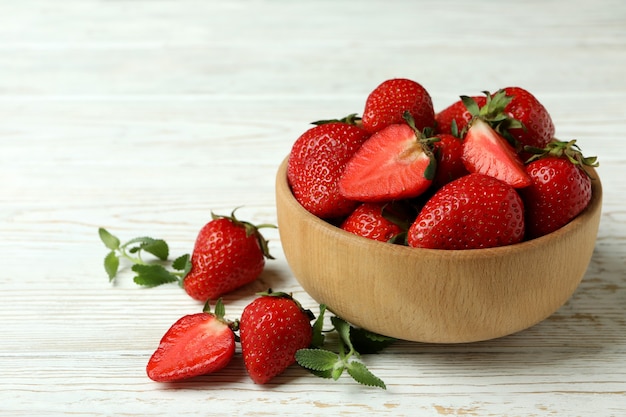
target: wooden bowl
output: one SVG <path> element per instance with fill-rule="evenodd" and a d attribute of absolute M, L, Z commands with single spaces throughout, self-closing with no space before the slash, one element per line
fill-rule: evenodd
<path fill-rule="evenodd" d="M 479 341 L 501 337 L 528 328 L 549 316 L 568 300 L 584 276 L 593 252 L 601 214 L 602 186 L 596 174 L 592 187 L 593 196 L 589 205 L 579 216 L 562 228 L 546 236 L 505 247 L 468 250 L 441 250 L 414 248 L 370 240 L 344 231 L 309 213 L 294 199 L 287 181 L 285 159 L 278 170 L 276 182 L 276 200 L 279 231 L 283 249 L 290 268 L 301 285 L 317 302 L 326 304 L 333 313 L 356 325 L 377 333 L 405 340 L 436 343 L 455 343 Z"/>

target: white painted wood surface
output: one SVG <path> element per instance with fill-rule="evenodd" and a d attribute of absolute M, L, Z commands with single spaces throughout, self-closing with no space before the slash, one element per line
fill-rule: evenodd
<path fill-rule="evenodd" d="M 121 0 L 0 1 L 0 260 L 2 265 L 0 315 L 0 416 L 156 416 L 237 415 L 626 416 L 626 215 L 624 178 L 626 115 L 626 4 L 622 0 L 497 2 L 493 1 L 263 1 Z M 252 384 L 238 358 L 221 373 L 176 385 L 155 384 L 146 377 L 144 367 L 162 334 L 177 318 L 202 308 L 174 285 L 145 291 L 131 283 L 131 272 L 125 269 L 116 285 L 110 285 L 101 264 L 106 251 L 96 235 L 100 225 L 124 239 L 146 234 L 168 240 L 173 255 L 190 252 L 196 234 L 212 210 L 223 213 L 243 205 L 240 214 L 255 222 L 275 222 L 274 173 L 293 142 L 314 120 L 361 112 L 366 94 L 382 80 L 400 75 L 417 80 L 429 89 L 439 110 L 459 96 L 516 84 L 535 92 L 552 113 L 560 138 L 576 138 L 587 154 L 599 155 L 604 191 L 603 216 L 593 258 L 583 282 L 570 301 L 544 323 L 509 337 L 475 344 L 435 345 L 401 342 L 379 355 L 365 357 L 370 368 L 388 384 L 388 391 L 360 387 L 345 377 L 332 384 L 294 366 L 266 387 Z M 273 288 L 292 292 L 310 309 L 316 306 L 294 280 L 283 257 L 277 232 L 267 232 L 276 260 L 269 263 L 260 281 L 225 297 L 228 313 L 236 318 L 258 290 Z"/>

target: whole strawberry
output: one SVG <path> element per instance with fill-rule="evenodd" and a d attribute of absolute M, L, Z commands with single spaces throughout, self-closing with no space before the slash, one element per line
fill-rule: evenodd
<path fill-rule="evenodd" d="M 597 166 L 596 157 L 584 158 L 574 141 L 567 142 L 559 141 L 553 141 L 542 151 L 527 164 L 526 169 L 532 182 L 530 186 L 519 190 L 525 205 L 527 238 L 532 239 L 552 232 L 562 227 L 578 215 L 588 204 L 592 196 L 591 185 L 591 179 L 584 169 L 585 166 Z"/>
<path fill-rule="evenodd" d="M 403 115 L 405 111 L 409 112 L 413 118 L 418 129 L 431 128 L 435 127 L 435 120 L 432 100 L 426 89 L 418 83 L 409 79 L 397 78 L 384 81 L 369 94 L 366 101 L 362 119 L 363 128 L 372 134 L 390 125 L 404 123 Z"/>
<path fill-rule="evenodd" d="M 408 232 L 408 244 L 413 247 L 437 249 L 475 249 L 502 246 L 520 242 L 524 236 L 524 209 L 522 201 L 515 189 L 501 181 L 486 175 L 476 173 L 465 176 L 451 182 L 441 188 L 429 199 L 420 212 Z"/>
<path fill-rule="evenodd" d="M 468 172 L 463 162 L 463 141 L 457 137 L 451 134 L 441 133 L 435 136 L 439 139 L 433 143 L 433 151 L 436 161 L 437 169 L 431 187 L 437 189 L 450 182 L 467 174 Z"/>
<path fill-rule="evenodd" d="M 435 116 L 437 133 L 448 134 L 460 137 L 464 134 L 467 125 L 473 116 L 467 108 L 463 100 L 460 99 L 439 112 Z M 474 100 L 478 107 L 482 107 L 486 102 L 486 96 L 472 96 L 471 99 Z"/>
<path fill-rule="evenodd" d="M 146 367 L 148 377 L 154 381 L 163 382 L 177 381 L 215 372 L 225 367 L 233 358 L 235 351 L 235 336 L 231 327 L 232 323 L 225 321 L 223 317 L 223 305 L 218 301 L 215 314 L 209 312 L 207 303 L 204 312 L 185 316 L 181 318 L 172 325 L 162 338 L 157 349 L 150 358 Z"/>
<path fill-rule="evenodd" d="M 508 133 L 522 146 L 544 147 L 553 140 L 555 132 L 555 126 L 549 113 L 543 104 L 530 92 L 520 87 L 507 87 L 502 89 L 508 97 L 512 97 L 510 103 L 504 108 L 504 112 L 514 119 L 518 120 L 524 126 L 518 127 L 512 127 L 508 128 Z"/>
<path fill-rule="evenodd" d="M 341 224 L 340 228 L 353 234 L 377 241 L 386 242 L 392 240 L 403 232 L 402 228 L 399 224 L 395 223 L 383 214 L 387 204 L 377 203 L 363 203 L 354 210 Z"/>
<path fill-rule="evenodd" d="M 353 210 L 358 203 L 341 196 L 338 189 L 338 182 L 343 173 L 347 162 L 369 136 L 366 131 L 348 122 L 331 122 L 318 125 L 308 130 L 298 138 L 292 147 L 288 161 L 287 174 L 288 180 L 295 198 L 307 211 L 321 218 L 333 218 L 345 216 Z"/>
<path fill-rule="evenodd" d="M 303 309 L 291 296 L 283 293 L 275 293 L 267 292 L 256 299 L 244 308 L 240 321 L 240 339 L 243 359 L 247 371 L 252 380 L 258 384 L 265 384 L 296 361 L 295 355 L 298 350 L 309 347 L 311 343 L 313 333 L 311 323 L 313 316 L 311 312 Z"/>
<path fill-rule="evenodd" d="M 185 290 L 192 298 L 203 301 L 217 298 L 255 280 L 262 273 L 265 263 L 265 258 L 272 259 L 268 247 L 267 242 L 258 229 L 262 227 L 268 227 L 272 225 L 264 225 L 256 226 L 248 222 L 241 221 L 235 217 L 235 211 L 229 216 L 224 216 L 212 214 L 212 219 L 200 231 L 197 237 L 191 257 L 191 269 L 183 281 L 183 286 Z"/>

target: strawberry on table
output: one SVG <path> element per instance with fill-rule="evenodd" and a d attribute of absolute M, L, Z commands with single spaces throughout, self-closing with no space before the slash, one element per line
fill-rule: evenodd
<path fill-rule="evenodd" d="M 463 143 L 463 150 L 462 161 L 469 173 L 480 173 L 494 177 L 516 188 L 528 186 L 531 182 L 524 168 L 523 163 L 515 149 L 498 133 L 486 122 L 481 118 L 475 118 L 471 122 Z"/>
<path fill-rule="evenodd" d="M 346 216 L 359 204 L 340 195 L 338 187 L 338 183 L 347 162 L 369 136 L 366 131 L 348 122 L 331 122 L 318 125 L 308 130 L 298 138 L 292 147 L 288 160 L 287 175 L 294 197 L 306 210 L 321 218 L 333 218 Z"/>
<path fill-rule="evenodd" d="M 258 384 L 265 384 L 296 361 L 295 355 L 298 350 L 309 347 L 312 340 L 313 331 L 310 321 L 314 318 L 311 312 L 302 308 L 300 304 L 287 294 L 267 292 L 263 294 L 245 307 L 241 317 L 239 326 L 242 354 L 247 372 L 253 381 Z"/>
<path fill-rule="evenodd" d="M 411 115 L 405 112 L 405 116 L 408 123 L 390 125 L 374 134 L 367 140 L 348 162 L 339 181 L 339 190 L 342 196 L 350 200 L 365 202 L 384 202 L 396 199 L 403 199 L 415 197 L 419 195 L 429 188 L 435 174 L 436 163 L 432 150 L 432 143 L 435 139 L 426 137 L 416 128 L 411 119 Z"/>
<path fill-rule="evenodd" d="M 437 249 L 472 249 L 502 246 L 520 242 L 524 236 L 524 209 L 522 201 L 515 189 L 501 181 L 486 175 L 476 173 L 467 175 L 449 183 L 441 188 L 427 201 L 408 231 L 408 244 L 413 247 Z"/>
<path fill-rule="evenodd" d="M 217 298 L 255 280 L 262 273 L 265 263 L 265 258 L 272 259 L 268 247 L 267 242 L 258 229 L 264 227 L 275 227 L 267 224 L 257 226 L 235 218 L 235 209 L 230 216 L 224 216 L 212 214 L 212 219 L 198 233 L 191 258 L 191 269 L 183 281 L 183 286 L 185 290 L 191 297 L 200 301 L 204 301 Z"/>
<path fill-rule="evenodd" d="M 532 182 L 530 186 L 519 191 L 525 204 L 527 236 L 529 240 L 552 232 L 564 226 L 585 209 L 591 198 L 591 179 L 584 169 L 588 166 L 597 166 L 596 157 L 584 158 L 575 142 L 553 141 L 544 150 L 534 149 L 535 155 L 527 165 L 526 169 Z"/>
<path fill-rule="evenodd" d="M 231 328 L 232 324 L 224 319 L 224 307 L 218 300 L 215 313 L 211 313 L 207 304 L 204 312 L 184 316 L 174 323 L 161 339 L 158 347 L 149 359 L 146 369 L 149 379 L 160 382 L 168 382 L 177 381 L 215 372 L 225 367 L 233 358 L 235 351 L 235 335 Z"/>
<path fill-rule="evenodd" d="M 363 128 L 372 134 L 392 124 L 400 124 L 404 122 L 403 117 L 404 112 L 408 111 L 414 119 L 416 127 L 420 130 L 427 128 L 434 128 L 435 122 L 432 100 L 427 90 L 417 82 L 403 78 L 397 78 L 384 81 L 371 92 L 367 98 L 362 119 Z"/>

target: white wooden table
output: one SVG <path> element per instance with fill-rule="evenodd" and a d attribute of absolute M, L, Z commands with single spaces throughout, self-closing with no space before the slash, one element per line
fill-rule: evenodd
<path fill-rule="evenodd" d="M 626 416 L 626 214 L 624 177 L 626 158 L 626 4 L 622 0 L 493 2 L 426 1 L 183 1 L 7 0 L 0 4 L 0 416 L 133 416 L 266 415 L 571 416 Z M 165 330 L 179 317 L 202 308 L 175 285 L 148 290 L 136 287 L 127 268 L 111 286 L 101 264 L 106 251 L 97 236 L 100 225 L 123 238 L 145 235 L 166 239 L 174 256 L 190 252 L 198 229 L 207 221 L 211 210 L 224 214 L 241 205 L 240 216 L 256 222 L 275 222 L 274 177 L 278 164 L 310 121 L 361 112 L 366 94 L 385 78 L 409 77 L 428 87 L 439 110 L 461 95 L 517 84 L 534 92 L 551 112 L 560 138 L 576 138 L 587 155 L 598 155 L 605 198 L 596 250 L 584 280 L 569 302 L 544 322 L 512 336 L 476 344 L 436 345 L 400 342 L 379 355 L 364 358 L 370 369 L 387 383 L 387 391 L 358 386 L 346 376 L 335 382 L 319 379 L 294 366 L 266 387 L 250 382 L 238 356 L 223 372 L 176 385 L 156 384 L 146 377 L 144 366 Z M 267 232 L 274 257 L 258 282 L 226 296 L 227 313 L 237 318 L 256 292 L 270 287 L 292 293 L 316 312 L 316 303 L 305 294 L 287 267 L 276 231 Z"/>

